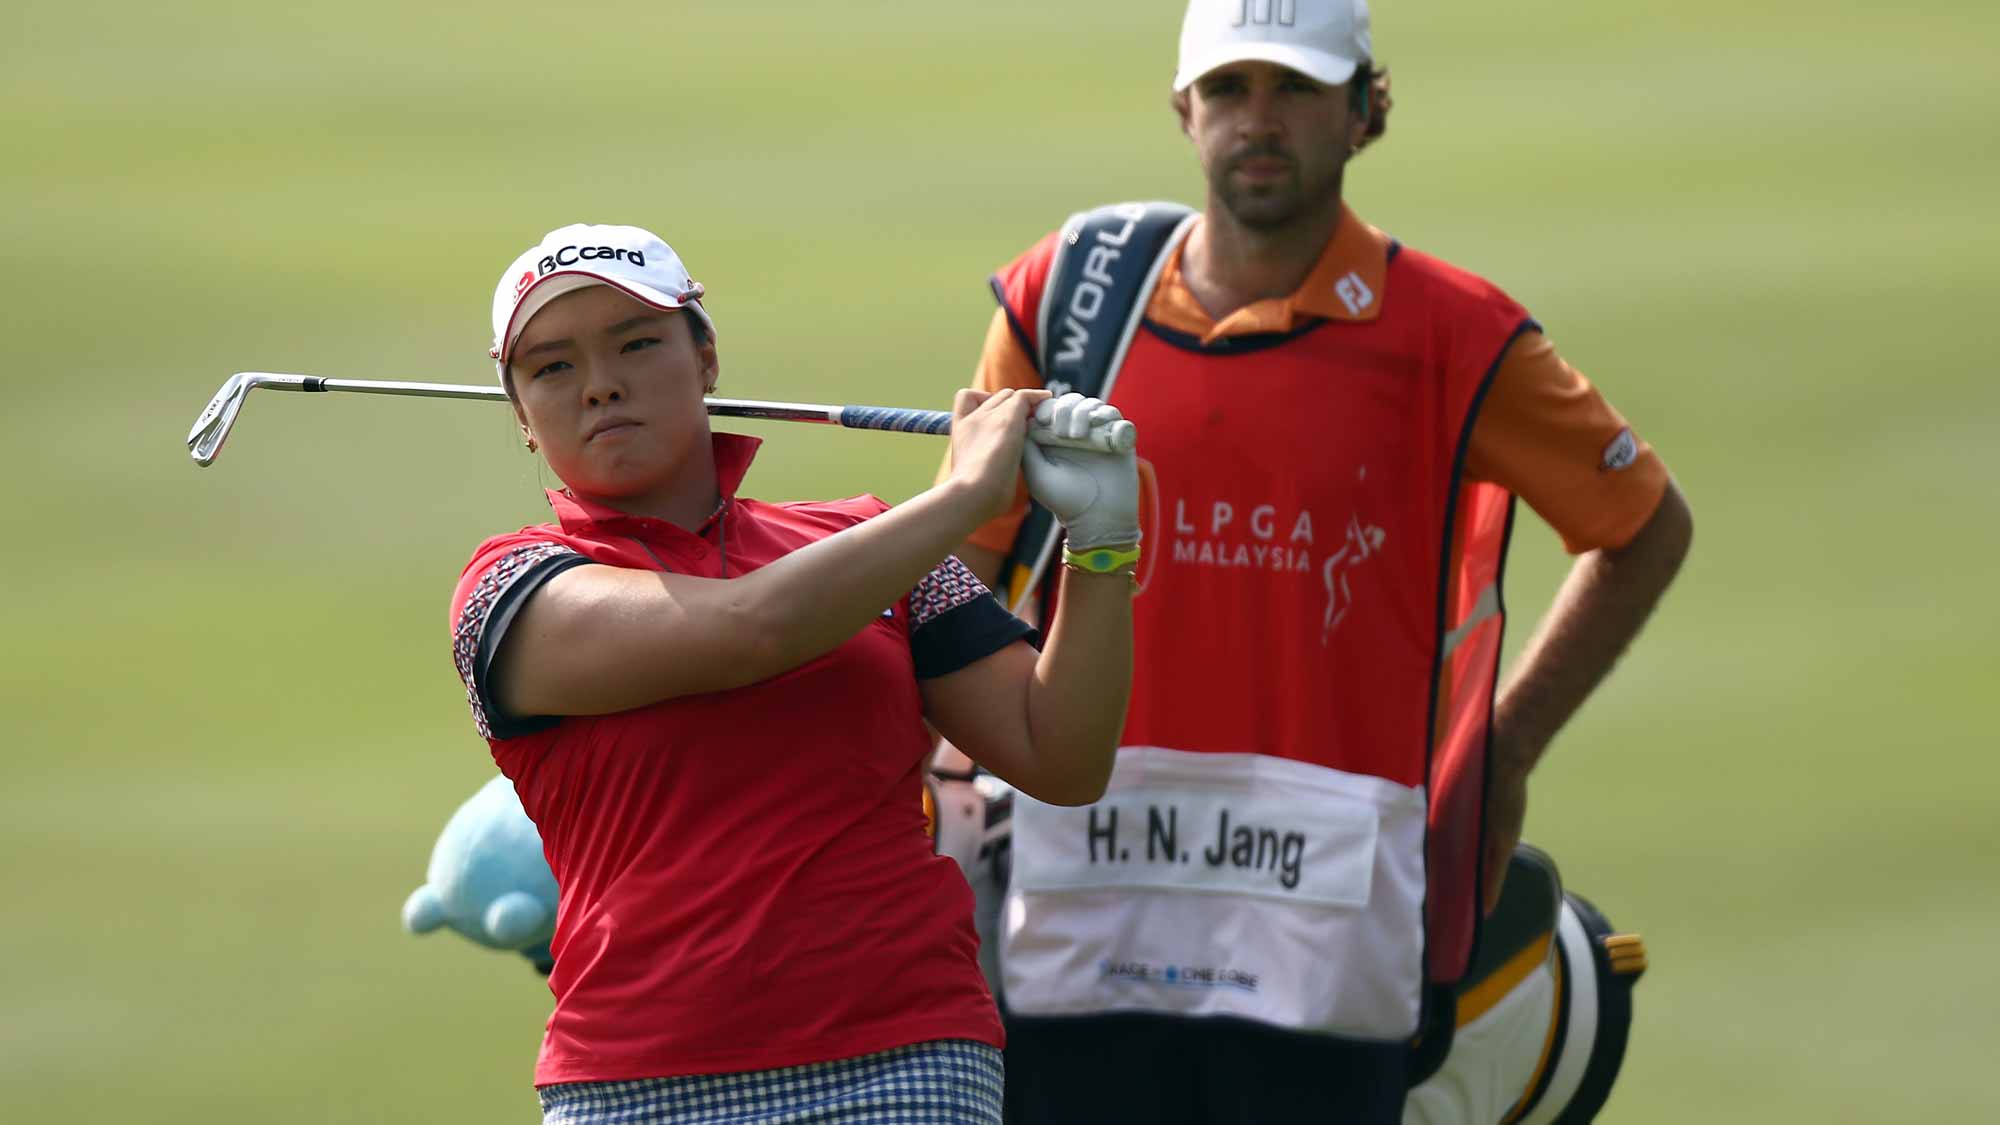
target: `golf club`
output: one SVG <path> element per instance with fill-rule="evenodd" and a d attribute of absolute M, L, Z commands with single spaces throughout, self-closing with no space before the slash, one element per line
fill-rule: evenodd
<path fill-rule="evenodd" d="M 498 386 L 337 379 L 286 373 L 240 372 L 231 376 L 200 413 L 186 440 L 194 463 L 206 467 L 216 460 L 251 391 L 261 388 L 294 392 L 341 392 L 507 402 L 506 393 Z M 719 398 L 707 398 L 707 413 L 715 416 L 833 424 L 851 428 L 932 434 L 949 434 L 952 415 L 942 411 L 855 405 L 838 406 Z M 1039 444 L 1120 453 L 1132 449 L 1137 435 L 1131 422 L 1120 421 L 1083 439 L 1067 439 L 1031 430 L 1030 438 Z"/>

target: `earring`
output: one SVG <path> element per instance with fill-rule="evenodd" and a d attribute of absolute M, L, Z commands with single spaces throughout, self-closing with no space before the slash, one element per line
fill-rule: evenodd
<path fill-rule="evenodd" d="M 538 451 L 538 443 L 531 435 L 524 440 L 524 446 L 530 453 Z"/>

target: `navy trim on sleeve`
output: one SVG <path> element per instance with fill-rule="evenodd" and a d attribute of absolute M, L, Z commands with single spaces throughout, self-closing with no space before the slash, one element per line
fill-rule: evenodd
<path fill-rule="evenodd" d="M 944 611 L 916 626 L 911 633 L 911 648 L 916 678 L 920 680 L 940 677 L 962 669 L 1022 639 L 1039 649 L 1040 637 L 1036 630 L 1009 612 L 990 596 L 981 596 Z"/>
<path fill-rule="evenodd" d="M 566 553 L 552 556 L 534 563 L 508 585 L 497 597 L 482 628 L 475 657 L 473 673 L 492 738 L 505 740 L 549 729 L 560 722 L 559 716 L 514 716 L 504 710 L 492 694 L 491 675 L 507 630 L 531 594 L 560 573 L 592 561 L 583 555 Z"/>

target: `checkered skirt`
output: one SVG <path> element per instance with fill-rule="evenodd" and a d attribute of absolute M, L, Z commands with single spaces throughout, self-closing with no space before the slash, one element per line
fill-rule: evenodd
<path fill-rule="evenodd" d="M 938 1040 L 843 1060 L 759 1071 L 624 1081 L 558 1084 L 539 1088 L 544 1125 L 929 1125 L 997 1125 L 1001 1121 L 1003 1074 L 1001 1052 L 986 1044 L 965 1040 Z"/>

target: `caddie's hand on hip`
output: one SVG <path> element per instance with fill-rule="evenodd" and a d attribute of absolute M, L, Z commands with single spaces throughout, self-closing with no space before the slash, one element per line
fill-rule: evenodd
<path fill-rule="evenodd" d="M 1061 446 L 1040 445 L 1032 440 L 1024 447 L 1022 465 L 1031 495 L 1063 524 L 1070 550 L 1137 543 L 1140 535 L 1138 520 L 1138 479 L 1135 452 L 1107 453 Z M 1041 401 L 1034 411 L 1033 430 L 1075 440 L 1124 421 L 1117 407 L 1074 392 Z"/>
<path fill-rule="evenodd" d="M 1049 398 L 1045 390 L 1006 388 L 991 392 L 967 388 L 959 390 L 954 400 L 950 458 L 952 478 L 968 486 L 985 519 L 1001 514 L 1013 503 L 1023 448 L 1035 407 Z"/>

